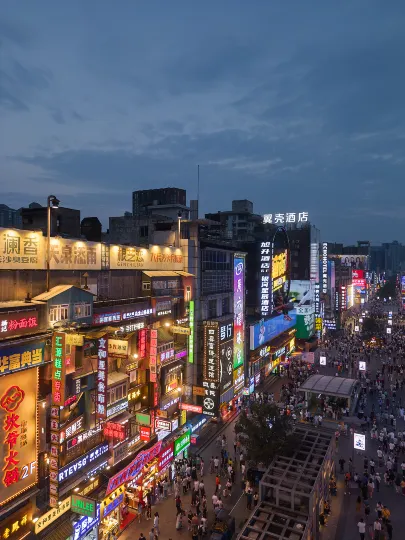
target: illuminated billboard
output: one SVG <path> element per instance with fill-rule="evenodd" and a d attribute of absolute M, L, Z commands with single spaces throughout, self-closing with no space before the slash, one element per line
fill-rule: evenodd
<path fill-rule="evenodd" d="M 295 310 L 289 312 L 289 316 L 290 320 L 285 318 L 282 314 L 267 320 L 262 320 L 255 324 L 250 326 L 250 350 L 254 350 L 286 331 L 292 329 L 296 324 L 297 315 Z"/>
<path fill-rule="evenodd" d="M 38 368 L 33 368 L 15 373 L 11 376 L 0 377 L 0 424 L 1 428 L 0 435 L 0 464 L 1 468 L 0 499 L 0 505 L 3 505 L 22 492 L 34 486 L 37 481 L 37 442 L 36 438 L 37 422 L 37 400 Z"/>
<path fill-rule="evenodd" d="M 233 368 L 236 369 L 240 366 L 244 366 L 244 357 L 245 353 L 244 344 L 244 336 L 245 320 L 244 316 L 245 294 L 245 260 L 244 256 L 235 255 L 234 260 L 234 335 L 233 358 Z"/>

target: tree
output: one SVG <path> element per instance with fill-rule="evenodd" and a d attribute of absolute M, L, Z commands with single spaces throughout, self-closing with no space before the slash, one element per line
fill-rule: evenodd
<path fill-rule="evenodd" d="M 254 403 L 251 407 L 251 414 L 249 417 L 245 411 L 242 412 L 236 425 L 235 430 L 245 450 L 247 459 L 257 464 L 262 463 L 267 467 L 277 454 L 282 450 L 287 454 L 293 449 L 296 443 L 296 438 L 292 431 L 293 429 L 293 424 L 291 416 L 284 415 L 280 414 L 280 410 L 276 405 L 267 403 Z"/>
<path fill-rule="evenodd" d="M 377 321 L 374 317 L 368 317 L 364 319 L 362 326 L 362 332 L 363 336 L 367 338 L 375 336 L 380 333 L 379 332 L 379 325 Z"/>
<path fill-rule="evenodd" d="M 384 299 L 384 298 L 388 299 L 389 297 L 394 298 L 396 297 L 397 290 L 395 281 L 391 280 L 389 281 L 388 281 L 378 290 L 377 295 L 380 299 Z"/>

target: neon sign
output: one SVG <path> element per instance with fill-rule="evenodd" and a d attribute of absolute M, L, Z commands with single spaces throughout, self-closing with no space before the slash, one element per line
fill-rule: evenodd
<path fill-rule="evenodd" d="M 151 448 L 145 451 L 140 452 L 131 463 L 120 472 L 113 476 L 109 481 L 106 492 L 106 495 L 108 495 L 124 483 L 136 477 L 147 463 L 159 455 L 162 445 L 162 441 L 160 441 Z"/>
<path fill-rule="evenodd" d="M 1 314 L 0 319 L 0 334 L 2 337 L 9 336 L 24 334 L 29 333 L 38 327 L 38 311 L 27 311 L 22 313 L 8 314 Z"/>
<path fill-rule="evenodd" d="M 108 348 L 108 340 L 105 335 L 98 340 L 98 363 L 97 386 L 97 392 L 96 415 L 99 420 L 104 420 L 107 416 L 107 411 L 106 407 L 107 403 L 107 389 L 108 367 L 108 358 L 107 354 Z"/>
<path fill-rule="evenodd" d="M 235 369 L 244 364 L 244 327 L 245 323 L 244 316 L 245 288 L 245 261 L 244 257 L 235 257 L 234 258 L 234 335 L 233 368 Z"/>
<path fill-rule="evenodd" d="M 65 333 L 55 333 L 53 337 L 52 356 L 52 397 L 54 405 L 63 406 L 65 401 L 65 377 L 66 373 L 65 354 Z"/>
<path fill-rule="evenodd" d="M 0 458 L 1 462 L 0 505 L 5 504 L 9 499 L 30 488 L 36 481 L 37 460 L 36 445 L 36 402 L 37 380 L 38 370 L 32 369 L 14 374 L 12 379 L 5 377 L 0 379 Z M 11 379 L 14 384 L 9 384 Z"/>

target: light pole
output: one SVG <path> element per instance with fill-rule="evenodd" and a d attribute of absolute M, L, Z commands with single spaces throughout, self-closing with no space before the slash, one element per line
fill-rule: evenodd
<path fill-rule="evenodd" d="M 58 208 L 60 202 L 55 195 L 49 195 L 47 199 L 47 246 L 46 269 L 46 290 L 49 291 L 50 289 L 50 247 L 51 225 L 51 208 Z"/>

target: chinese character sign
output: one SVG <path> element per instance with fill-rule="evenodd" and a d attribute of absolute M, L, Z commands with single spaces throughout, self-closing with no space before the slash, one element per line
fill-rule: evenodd
<path fill-rule="evenodd" d="M 36 367 L 44 363 L 44 353 L 45 345 L 44 341 L 36 341 L 32 342 L 29 342 L 23 345 L 15 347 L 8 347 L 0 348 L 0 375 L 22 370 L 32 367 Z"/>
<path fill-rule="evenodd" d="M 235 369 L 244 364 L 244 336 L 245 320 L 244 316 L 245 310 L 245 257 L 234 257 L 234 337 L 233 368 Z"/>
<path fill-rule="evenodd" d="M 202 385 L 206 394 L 201 398 L 202 406 L 202 413 L 207 416 L 216 417 L 219 413 L 219 386 L 217 383 L 204 380 Z"/>
<path fill-rule="evenodd" d="M 35 485 L 37 481 L 37 452 L 36 437 L 37 421 L 36 417 L 37 399 L 37 385 L 38 369 L 30 369 L 0 378 L 0 463 L 1 469 L 0 476 L 1 480 L 0 487 L 0 505 L 4 504 L 19 493 Z"/>
<path fill-rule="evenodd" d="M 206 381 L 219 382 L 219 330 L 219 324 L 215 321 L 204 321 L 204 353 L 203 372 L 203 376 Z"/>
<path fill-rule="evenodd" d="M 96 418 L 103 421 L 107 416 L 107 407 L 108 363 L 108 340 L 105 335 L 98 340 L 98 361 L 97 365 L 98 369 L 97 378 L 97 390 L 96 394 L 97 398 L 96 405 Z"/>
<path fill-rule="evenodd" d="M 263 223 L 266 224 L 279 225 L 283 225 L 291 223 L 305 223 L 309 221 L 308 212 L 302 212 L 294 213 L 284 212 L 286 213 L 264 214 L 263 217 Z"/>
<path fill-rule="evenodd" d="M 97 270 L 101 270 L 101 243 L 66 239 L 56 237 L 51 239 L 50 250 L 50 266 L 51 270 L 64 270 L 68 269 Z"/>
<path fill-rule="evenodd" d="M 126 358 L 128 355 L 128 341 L 124 340 L 113 339 L 109 339 L 108 342 L 108 355 L 112 357 L 121 357 Z"/>
<path fill-rule="evenodd" d="M 55 331 L 52 342 L 52 396 L 53 404 L 60 406 L 64 406 L 65 398 L 66 357 L 65 356 L 65 333 Z"/>
<path fill-rule="evenodd" d="M 45 269 L 45 240 L 41 232 L 31 231 L 26 231 L 2 228 L 0 231 L 0 269 Z"/>
<path fill-rule="evenodd" d="M 12 313 L 5 313 L 0 315 L 0 338 L 6 338 L 17 335 L 33 333 L 38 331 L 38 310 L 33 310 L 31 311 Z"/>
<path fill-rule="evenodd" d="M 131 246 L 122 246 L 114 245 L 110 247 L 110 269 L 120 269 L 125 268 L 129 269 L 150 270 L 183 270 L 183 256 L 180 248 L 174 248 L 154 246 L 150 249 L 142 248 Z"/>
<path fill-rule="evenodd" d="M 271 242 L 260 242 L 260 288 L 259 292 L 260 298 L 260 307 L 261 315 L 264 316 L 270 315 L 272 308 L 272 296 L 270 278 L 272 254 L 272 246 Z"/>
<path fill-rule="evenodd" d="M 327 294 L 328 290 L 328 245 L 326 242 L 322 244 L 322 292 L 323 294 Z"/>

